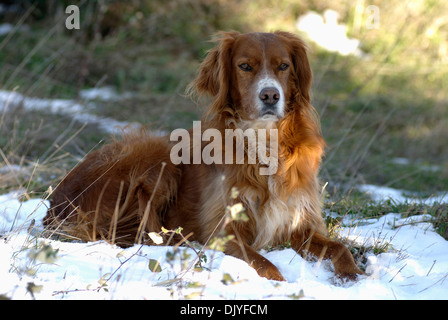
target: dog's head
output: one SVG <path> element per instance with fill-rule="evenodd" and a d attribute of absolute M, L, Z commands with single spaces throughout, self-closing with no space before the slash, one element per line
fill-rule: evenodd
<path fill-rule="evenodd" d="M 281 119 L 294 108 L 310 101 L 310 91 L 312 76 L 304 42 L 296 36 L 286 32 L 241 34 L 236 32 L 219 32 L 216 41 L 216 46 L 210 50 L 201 65 L 198 76 L 191 84 L 191 88 L 200 94 L 209 94 L 215 99 L 208 114 L 220 114 L 229 108 L 243 120 L 254 120 L 262 118 L 274 119 Z"/>

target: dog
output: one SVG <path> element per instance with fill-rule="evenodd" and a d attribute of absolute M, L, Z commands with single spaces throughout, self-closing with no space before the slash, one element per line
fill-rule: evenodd
<path fill-rule="evenodd" d="M 122 246 L 128 246 L 146 240 L 141 237 L 150 232 L 160 232 L 162 227 L 170 231 L 182 226 L 184 233 L 192 235 L 189 239 L 205 244 L 223 233 L 229 236 L 225 248 L 225 253 L 244 260 L 256 270 L 260 276 L 279 281 L 285 280 L 278 268 L 257 252 L 264 247 L 289 243 L 298 253 L 331 260 L 336 276 L 345 279 L 355 279 L 363 272 L 357 267 L 349 250 L 341 243 L 329 239 L 321 213 L 321 189 L 318 179 L 319 166 L 326 146 L 320 130 L 319 120 L 310 100 L 312 76 L 305 43 L 294 34 L 280 31 L 272 33 L 257 33 L 219 32 L 214 40 L 216 44 L 207 54 L 199 68 L 197 76 L 187 88 L 190 94 L 210 97 L 211 101 L 201 123 L 201 133 L 210 127 L 225 135 L 226 129 L 275 129 L 278 133 L 278 168 L 273 174 L 261 174 L 260 169 L 268 165 L 259 159 L 249 164 L 247 140 L 243 163 L 172 163 L 172 150 L 175 143 L 166 137 L 154 136 L 145 131 L 131 132 L 91 153 L 67 175 L 54 191 L 44 223 L 50 227 L 64 230 L 85 241 L 104 239 Z M 227 219 L 229 208 L 239 203 L 243 206 L 245 219 Z M 270 139 L 266 140 L 263 146 L 274 153 Z M 229 145 L 221 144 L 223 151 Z M 204 150 L 203 140 L 200 147 Z"/>

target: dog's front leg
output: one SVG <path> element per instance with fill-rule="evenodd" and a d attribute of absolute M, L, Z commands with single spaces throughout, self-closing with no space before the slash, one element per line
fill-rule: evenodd
<path fill-rule="evenodd" d="M 249 265 L 255 269 L 259 275 L 268 279 L 272 280 L 281 281 L 285 281 L 285 280 L 280 272 L 269 260 L 265 258 L 247 244 L 241 243 L 235 240 L 228 243 L 226 247 L 225 253 L 246 261 Z"/>
<path fill-rule="evenodd" d="M 298 232 L 294 233 L 291 239 L 291 244 L 293 248 L 303 256 L 305 256 L 309 253 L 320 259 L 330 259 L 332 262 L 337 276 L 345 280 L 357 280 L 358 275 L 365 274 L 356 265 L 353 257 L 349 250 L 341 243 L 329 239 L 323 235 L 316 232 L 309 231 L 305 233 L 300 233 Z"/>

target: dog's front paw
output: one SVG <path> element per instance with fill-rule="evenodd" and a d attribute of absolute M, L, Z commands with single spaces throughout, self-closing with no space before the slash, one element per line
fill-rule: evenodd
<path fill-rule="evenodd" d="M 335 268 L 335 273 L 338 278 L 344 281 L 357 281 L 360 275 L 364 275 L 365 273 L 357 267 L 353 260 L 348 263 L 338 263 L 334 266 Z"/>
<path fill-rule="evenodd" d="M 286 280 L 282 275 L 279 270 L 275 267 L 273 268 L 267 268 L 267 269 L 260 272 L 260 270 L 257 270 L 257 271 L 259 275 L 266 278 L 270 280 L 281 281 L 286 281 Z"/>
<path fill-rule="evenodd" d="M 286 280 L 278 269 L 277 267 L 276 267 L 268 261 L 266 260 L 265 259 L 263 265 L 259 266 L 261 265 L 256 266 L 252 265 L 260 276 L 264 277 L 270 280 L 281 281 L 286 281 Z"/>

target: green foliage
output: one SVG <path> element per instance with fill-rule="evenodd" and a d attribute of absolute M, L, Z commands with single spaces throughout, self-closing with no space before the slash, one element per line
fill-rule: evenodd
<path fill-rule="evenodd" d="M 212 239 L 209 244 L 210 249 L 220 251 L 225 251 L 226 247 L 228 242 L 234 240 L 236 236 L 232 235 L 227 235 L 224 231 L 217 236 Z"/>
<path fill-rule="evenodd" d="M 149 261 L 148 268 L 153 272 L 157 273 L 162 271 L 161 267 L 158 260 L 150 259 Z"/>
<path fill-rule="evenodd" d="M 30 258 L 32 261 L 36 261 L 36 260 L 42 263 L 52 264 L 56 261 L 58 252 L 60 250 L 56 249 L 53 249 L 51 245 L 43 243 L 43 244 L 39 245 L 36 249 L 30 250 L 28 254 Z"/>
<path fill-rule="evenodd" d="M 224 273 L 221 281 L 223 283 L 226 285 L 228 285 L 234 283 L 235 281 L 231 276 L 230 274 L 226 273 Z"/>
<path fill-rule="evenodd" d="M 302 289 L 297 293 L 299 294 L 294 294 L 287 296 L 293 300 L 297 300 L 301 299 L 305 297 L 305 294 L 303 289 Z"/>
<path fill-rule="evenodd" d="M 43 286 L 41 285 L 37 285 L 33 282 L 28 282 L 27 285 L 26 289 L 28 294 L 29 292 L 33 299 L 35 299 L 35 293 L 40 293 L 43 288 Z"/>

